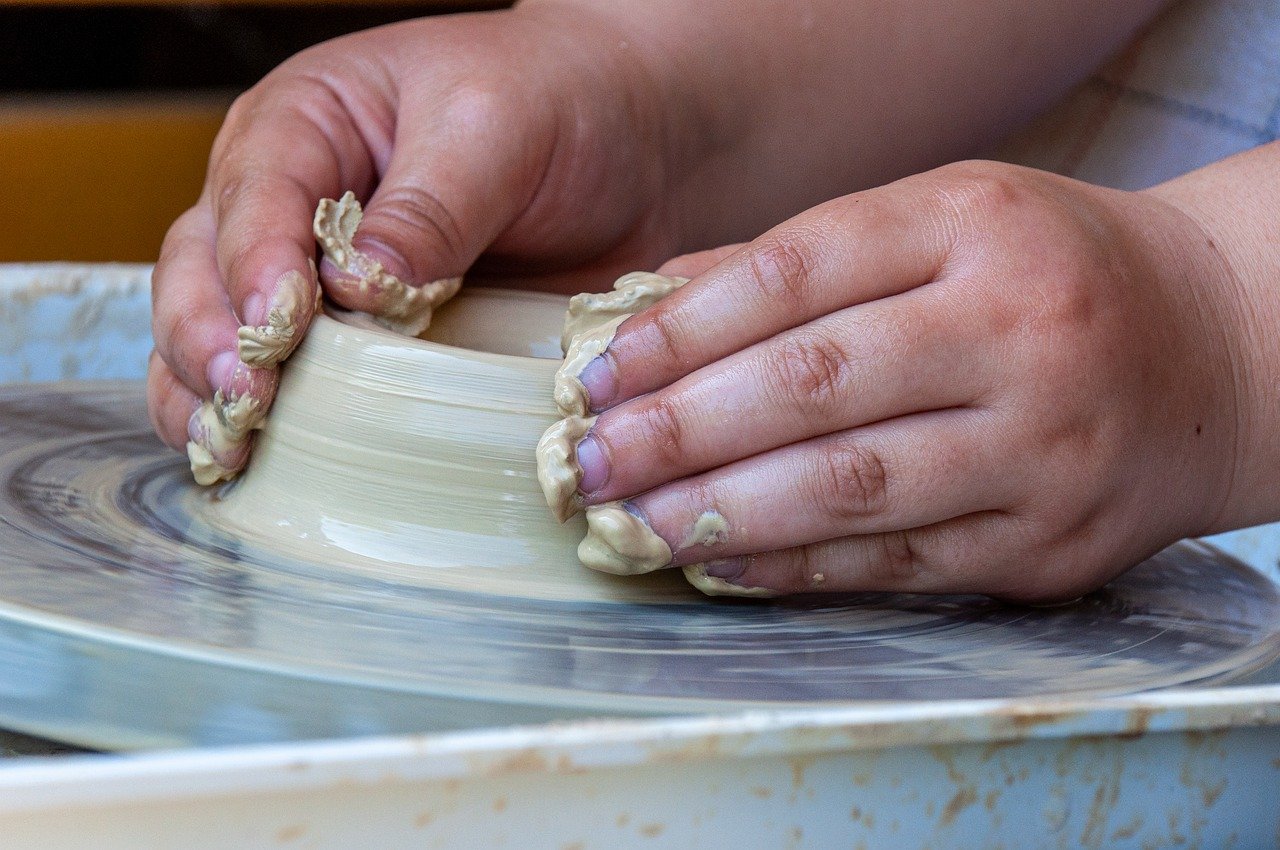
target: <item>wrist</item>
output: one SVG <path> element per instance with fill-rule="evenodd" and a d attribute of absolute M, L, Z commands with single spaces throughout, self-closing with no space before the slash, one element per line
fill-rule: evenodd
<path fill-rule="evenodd" d="M 1235 425 L 1228 481 L 1221 507 L 1201 533 L 1213 533 L 1280 519 L 1280 489 L 1275 471 L 1280 465 L 1280 395 L 1275 390 L 1280 374 L 1280 348 L 1274 328 L 1280 327 L 1280 290 L 1275 285 L 1277 271 L 1251 222 L 1250 205 L 1237 189 L 1243 188 L 1232 176 L 1233 165 L 1230 160 L 1159 185 L 1141 193 L 1170 207 L 1187 223 L 1177 251 L 1171 251 L 1164 261 L 1197 284 L 1197 299 L 1206 314 L 1205 334 L 1228 362 L 1222 380 L 1231 384 Z"/>
<path fill-rule="evenodd" d="M 623 204 L 641 198 L 652 208 L 648 230 L 658 233 L 662 250 L 647 259 L 653 266 L 706 241 L 701 234 L 721 210 L 734 208 L 731 185 L 703 180 L 727 135 L 717 116 L 705 108 L 714 86 L 690 55 L 698 50 L 689 28 L 658 15 L 646 4 L 614 4 L 585 0 L 524 0 L 509 13 L 540 31 L 550 42 L 562 87 L 557 98 L 565 115 L 563 125 L 568 136 L 576 135 L 582 146 L 581 158 L 602 158 L 610 191 L 619 193 Z M 686 203 L 688 185 L 699 182 L 696 206 Z M 706 205 L 706 197 L 717 197 L 717 204 Z"/>
<path fill-rule="evenodd" d="M 776 95 L 779 57 L 767 55 L 760 45 L 760 32 L 771 28 L 735 3 L 688 4 L 683 2 L 623 3 L 600 0 L 524 0 L 514 10 L 562 28 L 567 20 L 583 25 L 592 42 L 587 49 L 603 63 L 624 66 L 624 89 L 595 93 L 647 113 L 635 131 L 654 141 L 664 174 L 663 199 L 679 241 L 669 256 L 751 238 L 799 209 L 770 210 L 785 190 L 759 165 L 759 137 L 775 124 L 769 106 Z"/>

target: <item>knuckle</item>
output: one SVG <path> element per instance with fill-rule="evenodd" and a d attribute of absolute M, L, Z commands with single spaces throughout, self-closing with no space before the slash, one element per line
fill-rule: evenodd
<path fill-rule="evenodd" d="M 878 515 L 887 508 L 889 496 L 889 480 L 886 466 L 879 453 L 870 447 L 852 440 L 842 440 L 825 453 L 814 483 L 813 498 L 820 510 L 837 519 L 848 520 Z"/>
<path fill-rule="evenodd" d="M 752 576 L 752 584 L 764 586 L 781 593 L 795 593 L 813 589 L 813 575 L 821 570 L 818 554 L 814 545 L 806 545 L 770 553 L 766 556 L 755 556 L 751 562 L 755 572 Z M 767 564 L 767 575 L 761 575 L 761 568 Z"/>
<path fill-rule="evenodd" d="M 964 234 L 989 232 L 993 223 L 1024 218 L 1027 214 L 1031 196 L 1026 187 L 1026 178 L 1014 167 L 999 163 L 973 161 L 953 164 L 937 170 L 939 178 L 933 186 L 934 198 L 941 211 L 943 224 L 954 244 L 960 244 Z"/>
<path fill-rule="evenodd" d="M 879 547 L 878 558 L 872 563 L 878 579 L 885 581 L 889 587 L 911 586 L 922 571 L 921 561 L 911 533 L 908 529 L 894 532 L 882 534 L 878 537 Z"/>
<path fill-rule="evenodd" d="M 214 189 L 213 196 L 215 214 L 220 218 L 246 197 L 253 188 L 261 183 L 262 177 L 254 168 L 247 167 L 236 162 L 234 157 L 230 156 L 223 159 L 212 175 Z"/>
<path fill-rule="evenodd" d="M 640 424 L 650 451 L 657 462 L 669 468 L 681 466 L 687 448 L 683 416 L 678 405 L 669 397 L 659 393 L 645 405 L 641 414 L 642 418 Z"/>
<path fill-rule="evenodd" d="M 421 240 L 421 233 L 433 234 L 437 243 L 452 260 L 461 260 L 467 247 L 461 224 L 440 197 L 421 185 L 401 184 L 381 191 L 366 220 L 366 230 L 388 229 L 395 233 L 400 243 L 409 246 Z"/>
<path fill-rule="evenodd" d="M 839 408 L 848 389 L 851 356 L 840 343 L 826 334 L 819 333 L 797 332 L 783 338 L 772 362 L 775 373 L 773 379 L 778 394 L 795 406 L 807 418 L 825 418 Z"/>
<path fill-rule="evenodd" d="M 665 364 L 669 366 L 682 366 L 689 360 L 692 347 L 689 343 L 676 314 L 669 305 L 661 302 L 644 314 L 643 318 L 647 320 L 646 348 L 654 352 L 654 362 Z"/>
<path fill-rule="evenodd" d="M 807 314 L 814 264 L 808 247 L 800 235 L 787 233 L 769 238 L 753 248 L 749 254 L 749 273 L 759 299 L 772 310 Z"/>
<path fill-rule="evenodd" d="M 174 310 L 157 319 L 161 324 L 161 333 L 157 334 L 157 346 L 163 346 L 162 353 L 166 362 L 172 366 L 181 363 L 181 358 L 177 355 L 185 346 L 198 337 L 198 324 L 194 313 L 184 310 Z"/>

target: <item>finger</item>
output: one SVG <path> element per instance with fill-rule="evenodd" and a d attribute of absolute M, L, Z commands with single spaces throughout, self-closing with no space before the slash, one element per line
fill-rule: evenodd
<path fill-rule="evenodd" d="M 551 154 L 549 139 L 554 135 L 532 127 L 519 134 L 510 132 L 510 115 L 529 107 L 512 101 L 513 96 L 460 87 L 445 98 L 404 99 L 389 167 L 369 202 L 352 241 L 355 257 L 339 258 L 327 251 L 320 270 L 328 292 L 341 306 L 392 318 L 405 309 L 400 302 L 414 293 L 462 275 L 503 230 L 529 205 Z M 375 264 L 395 281 L 391 282 L 370 272 Z M 396 282 L 411 286 L 407 294 Z M 443 298 L 425 294 L 437 303 Z"/>
<path fill-rule="evenodd" d="M 669 276 L 692 278 L 705 273 L 731 255 L 744 247 L 745 243 L 738 243 L 683 255 L 670 259 L 658 269 L 657 273 Z"/>
<path fill-rule="evenodd" d="M 943 289 L 931 288 L 846 309 L 781 334 L 706 367 L 672 385 L 612 408 L 601 415 L 576 452 L 582 475 L 579 487 L 586 504 L 625 498 L 658 485 L 798 441 L 912 413 L 969 404 L 978 400 L 995 380 L 985 369 L 969 365 L 989 362 L 984 353 L 993 343 L 982 318 L 957 322 L 952 300 Z"/>
<path fill-rule="evenodd" d="M 997 590 L 1011 598 L 1018 595 L 1016 580 L 1010 578 L 1008 559 L 995 554 L 1010 551 L 1012 540 L 1007 514 L 978 512 L 929 526 L 885 533 L 845 537 L 790 548 L 736 557 L 685 567 L 684 574 L 695 587 L 710 595 L 745 596 L 768 596 L 812 592 L 989 593 Z M 1025 598 L 1043 598 L 1043 592 L 1029 589 Z"/>
<path fill-rule="evenodd" d="M 191 417 L 200 407 L 201 399 L 183 383 L 164 362 L 154 350 L 150 356 L 147 377 L 147 390 L 148 412 L 154 429 L 163 442 L 172 448 L 182 450 L 188 439 L 188 423 Z"/>
<path fill-rule="evenodd" d="M 1010 468 L 1008 442 L 999 439 L 998 414 L 993 411 L 960 409 L 909 416 L 799 443 L 667 485 L 633 499 L 630 504 L 671 547 L 676 565 L 779 549 L 857 534 L 872 534 L 930 525 L 970 513 L 1000 509 L 1017 502 L 1019 479 Z"/>
<path fill-rule="evenodd" d="M 817 206 L 772 230 L 648 310 L 621 324 L 605 352 L 582 371 L 581 378 L 590 396 L 592 410 L 597 411 L 669 384 L 689 373 L 779 333 L 845 307 L 900 293 L 935 279 L 944 268 L 952 246 L 948 207 L 931 201 L 936 189 L 910 179 Z"/>
<path fill-rule="evenodd" d="M 238 325 L 221 285 L 214 255 L 214 227 L 212 215 L 206 205 L 199 204 L 179 217 L 167 235 L 152 277 L 153 333 L 157 353 L 182 383 L 202 398 L 211 399 L 219 389 L 229 399 L 249 394 L 265 405 L 273 395 L 276 378 L 273 369 L 247 369 L 238 355 Z"/>
<path fill-rule="evenodd" d="M 370 151 L 337 90 L 317 77 L 295 74 L 243 97 L 231 111 L 216 144 L 205 193 L 213 210 L 217 269 L 239 325 L 276 330 L 277 343 L 258 353 L 259 365 L 276 365 L 302 339 L 314 311 L 317 276 L 314 266 L 315 242 L 311 225 L 318 200 L 352 188 L 363 191 L 374 182 L 374 165 Z"/>

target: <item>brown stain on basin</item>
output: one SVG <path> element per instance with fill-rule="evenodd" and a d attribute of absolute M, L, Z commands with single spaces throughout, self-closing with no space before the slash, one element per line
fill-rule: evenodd
<path fill-rule="evenodd" d="M 977 792 L 973 785 L 967 784 L 959 789 L 951 798 L 944 808 L 939 821 L 941 826 L 950 826 L 959 814 L 967 808 L 977 802 Z"/>

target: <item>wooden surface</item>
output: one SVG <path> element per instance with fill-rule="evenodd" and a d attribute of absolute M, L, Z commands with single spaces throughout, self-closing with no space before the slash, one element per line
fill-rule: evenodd
<path fill-rule="evenodd" d="M 0 213 L 0 261 L 72 260 L 83 261 L 154 261 L 167 226 L 199 195 L 210 147 L 232 95 L 218 94 L 159 97 L 0 99 L 0 182 L 11 202 Z"/>

